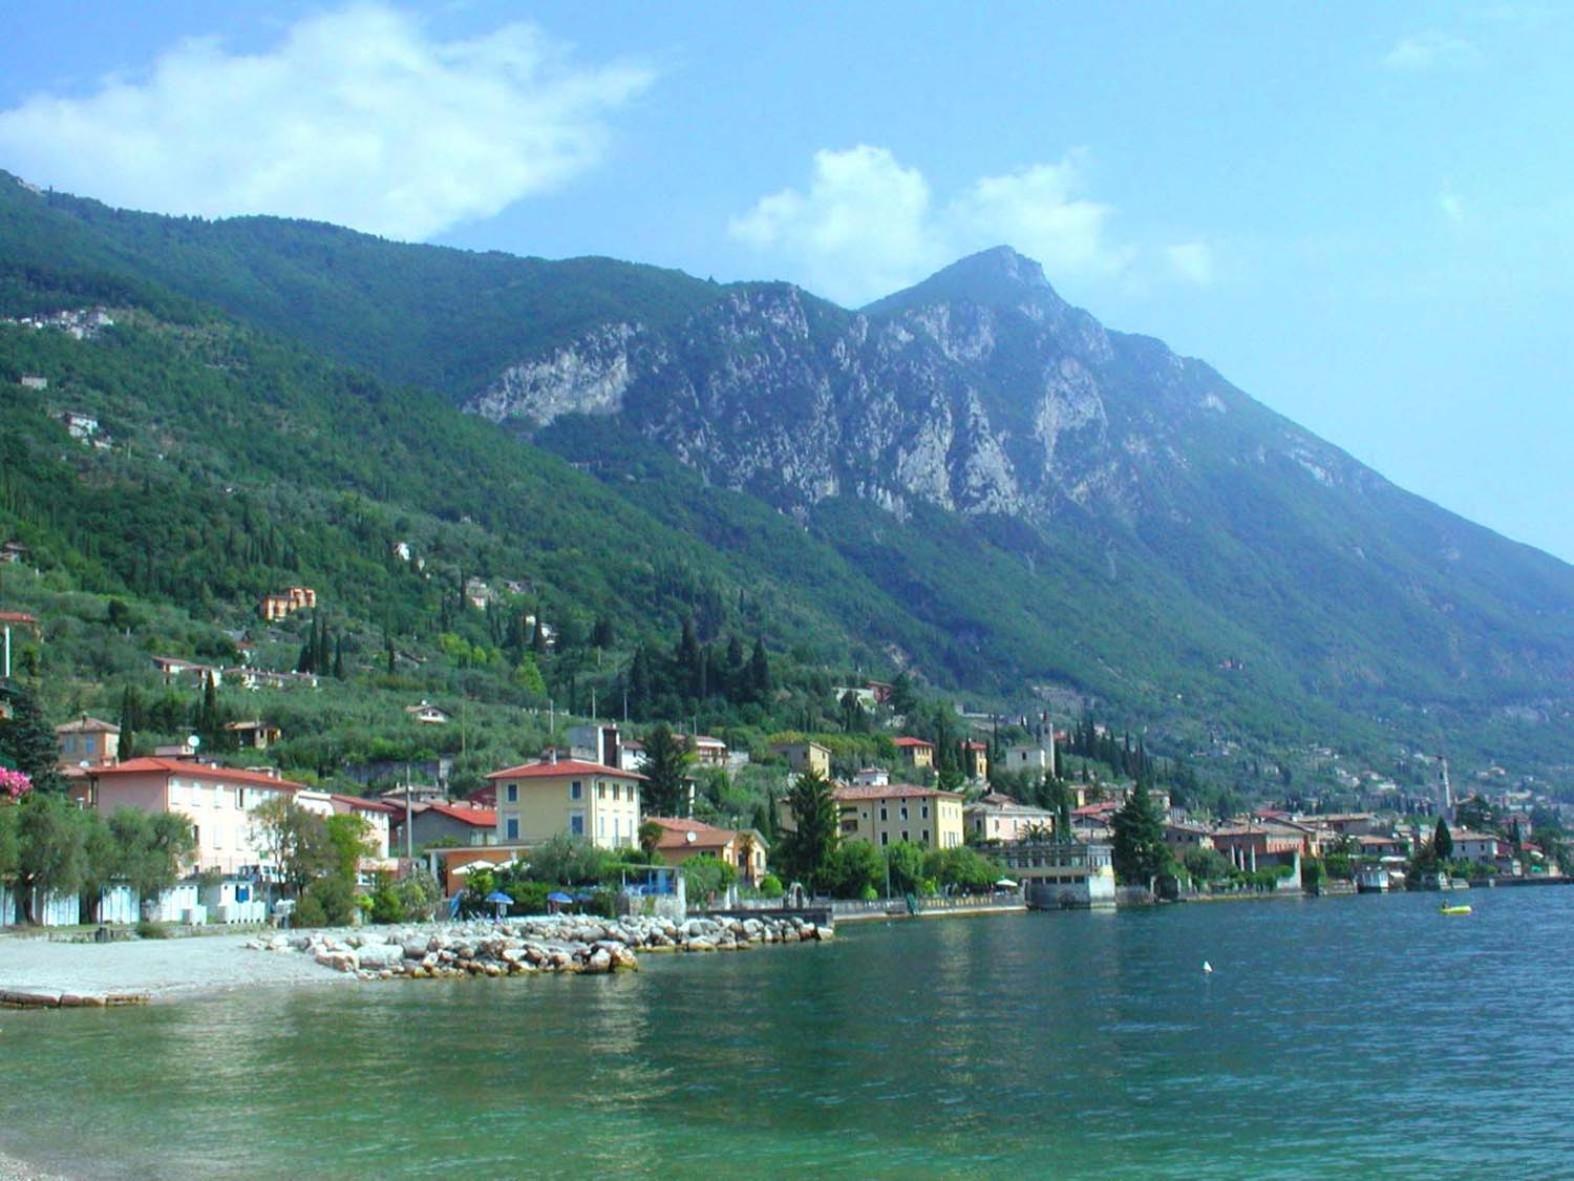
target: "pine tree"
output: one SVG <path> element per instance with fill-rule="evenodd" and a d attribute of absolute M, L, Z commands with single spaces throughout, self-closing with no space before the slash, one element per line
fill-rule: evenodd
<path fill-rule="evenodd" d="M 674 817 L 682 816 L 687 775 L 693 756 L 687 743 L 677 737 L 668 726 L 662 724 L 655 727 L 645 739 L 645 761 L 641 770 L 647 779 L 641 790 L 643 810 L 647 815 Z"/>
<path fill-rule="evenodd" d="M 334 650 L 333 675 L 337 680 L 345 680 L 345 671 L 342 642 L 342 636 L 335 639 Z"/>
<path fill-rule="evenodd" d="M 793 817 L 794 831 L 785 834 L 778 844 L 780 863 L 790 879 L 801 881 L 812 890 L 825 879 L 839 840 L 840 817 L 831 785 L 823 776 L 807 771 L 796 780 L 785 802 Z"/>
<path fill-rule="evenodd" d="M 1117 876 L 1126 883 L 1152 887 L 1152 880 L 1167 869 L 1172 857 L 1164 841 L 1163 823 L 1144 783 L 1139 780 L 1125 804 L 1113 817 L 1113 862 Z"/>
<path fill-rule="evenodd" d="M 45 721 L 33 695 L 17 683 L 0 681 L 0 694 L 9 699 L 12 717 L 0 721 L 0 764 L 12 766 L 29 777 L 36 791 L 63 792 L 66 783 L 56 770 L 58 747 L 55 734 Z"/>
<path fill-rule="evenodd" d="M 642 719 L 647 715 L 650 708 L 653 688 L 651 681 L 650 659 L 644 646 L 640 645 L 636 649 L 630 665 L 627 688 L 629 709 L 634 718 Z"/>

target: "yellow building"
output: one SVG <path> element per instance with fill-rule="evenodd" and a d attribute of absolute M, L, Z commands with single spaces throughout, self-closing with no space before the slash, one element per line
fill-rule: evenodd
<path fill-rule="evenodd" d="M 934 747 L 932 743 L 916 737 L 902 736 L 892 740 L 900 757 L 906 765 L 916 770 L 934 767 Z"/>
<path fill-rule="evenodd" d="M 738 881 L 745 886 L 756 886 L 766 873 L 767 844 L 763 836 L 755 830 L 729 830 L 686 819 L 651 817 L 648 821 L 661 827 L 661 833 L 655 845 L 656 855 L 668 865 L 679 865 L 695 856 L 710 854 L 733 866 L 738 872 Z"/>
<path fill-rule="evenodd" d="M 960 846 L 964 841 L 962 796 L 958 793 L 906 784 L 840 787 L 833 792 L 840 814 L 840 832 L 843 840 L 864 839 L 877 846 L 885 846 L 897 841 L 908 841 L 929 848 L 942 849 Z"/>
<path fill-rule="evenodd" d="M 791 771 L 796 775 L 807 772 L 817 774 L 822 777 L 829 777 L 831 754 L 830 749 L 817 742 L 811 741 L 790 743 L 776 743 L 771 746 L 772 753 L 785 758 Z"/>
<path fill-rule="evenodd" d="M 497 833 L 500 844 L 541 842 L 560 835 L 580 836 L 604 848 L 625 848 L 637 846 L 640 817 L 640 786 L 645 776 L 599 764 L 574 760 L 548 760 L 494 772 L 486 778 L 496 786 Z"/>

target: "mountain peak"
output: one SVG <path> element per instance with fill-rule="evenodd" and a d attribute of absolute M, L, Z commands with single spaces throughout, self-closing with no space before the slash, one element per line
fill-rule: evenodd
<path fill-rule="evenodd" d="M 962 258 L 915 285 L 870 304 L 863 311 L 873 314 L 904 309 L 922 303 L 941 301 L 966 300 L 984 306 L 1017 308 L 1034 307 L 1040 310 L 1059 310 L 1066 306 L 1050 284 L 1041 265 L 1005 244 Z"/>

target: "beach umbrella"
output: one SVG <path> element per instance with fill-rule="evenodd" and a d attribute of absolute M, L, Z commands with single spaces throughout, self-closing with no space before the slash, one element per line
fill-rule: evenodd
<path fill-rule="evenodd" d="M 552 913 L 556 913 L 561 906 L 573 903 L 574 900 L 572 896 L 561 891 L 554 891 L 547 896 L 547 902 Z"/>
<path fill-rule="evenodd" d="M 512 897 L 504 892 L 495 890 L 484 898 L 485 903 L 496 905 L 497 909 L 497 918 L 502 919 L 506 910 L 513 902 Z"/>
<path fill-rule="evenodd" d="M 1013 889 L 1017 887 L 1018 883 L 1011 879 L 1002 877 L 994 885 L 999 888 L 1009 889 Z"/>

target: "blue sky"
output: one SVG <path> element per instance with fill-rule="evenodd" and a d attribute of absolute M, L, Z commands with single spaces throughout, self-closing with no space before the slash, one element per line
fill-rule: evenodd
<path fill-rule="evenodd" d="M 851 306 L 875 298 L 973 250 L 1004 241 L 1041 260 L 1059 290 L 1113 327 L 1159 336 L 1408 488 L 1513 537 L 1574 560 L 1574 397 L 1574 69 L 1574 8 L 1528 4 L 739 4 L 453 3 L 427 6 L 200 3 L 129 5 L 11 0 L 0 11 L 0 168 L 116 204 L 181 213 L 273 212 L 324 218 L 395 237 L 553 257 L 597 253 L 667 265 L 719 279 L 785 277 Z"/>

